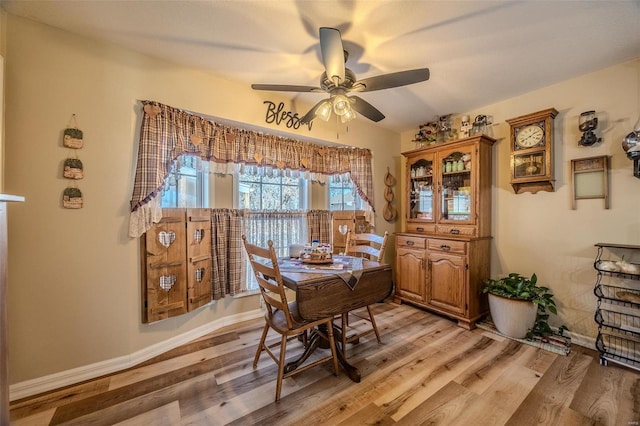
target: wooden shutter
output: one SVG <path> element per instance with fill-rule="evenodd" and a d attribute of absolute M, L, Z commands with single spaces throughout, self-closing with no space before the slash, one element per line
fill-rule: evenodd
<path fill-rule="evenodd" d="M 163 218 L 143 235 L 141 244 L 142 252 L 141 258 L 144 263 L 142 270 L 143 298 L 142 321 L 148 323 L 187 313 L 186 293 L 187 294 L 185 226 L 185 209 L 163 209 Z"/>
<path fill-rule="evenodd" d="M 188 289 L 187 295 L 188 303 L 188 310 L 191 311 L 212 301 L 211 284 L 212 263 L 211 254 L 211 214 L 209 209 L 187 209 L 186 216 L 187 281 Z"/>

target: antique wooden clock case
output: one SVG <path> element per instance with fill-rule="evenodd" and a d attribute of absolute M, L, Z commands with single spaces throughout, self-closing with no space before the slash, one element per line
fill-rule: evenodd
<path fill-rule="evenodd" d="M 510 162 L 511 184 L 516 194 L 525 192 L 554 191 L 554 119 L 559 112 L 553 108 L 506 120 L 510 127 Z"/>

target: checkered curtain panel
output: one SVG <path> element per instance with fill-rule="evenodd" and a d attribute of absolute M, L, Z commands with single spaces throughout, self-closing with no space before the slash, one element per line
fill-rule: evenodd
<path fill-rule="evenodd" d="M 243 278 L 246 274 L 246 256 L 241 238 L 244 228 L 243 210 L 234 209 L 211 209 L 212 276 L 212 291 L 213 299 L 217 300 L 229 295 L 239 294 L 243 288 L 242 284 Z"/>
<path fill-rule="evenodd" d="M 321 243 L 331 243 L 331 215 L 329 210 L 311 210 L 307 212 L 307 224 L 309 240 L 317 240 Z"/>
<path fill-rule="evenodd" d="M 143 113 L 133 194 L 130 202 L 132 215 L 158 196 L 168 174 L 171 162 L 181 154 L 192 154 L 212 162 L 254 165 L 281 170 L 290 170 L 323 175 L 350 173 L 360 195 L 369 205 L 373 206 L 372 156 L 369 149 L 332 147 L 308 143 L 292 139 L 269 135 L 216 123 L 200 116 L 153 101 L 143 101 Z M 132 217 L 131 223 L 141 222 L 140 218 Z"/>

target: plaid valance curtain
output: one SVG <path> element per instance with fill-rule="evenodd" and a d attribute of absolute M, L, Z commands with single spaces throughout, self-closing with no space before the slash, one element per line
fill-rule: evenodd
<path fill-rule="evenodd" d="M 302 173 L 312 180 L 322 180 L 329 175 L 349 173 L 362 199 L 373 208 L 372 156 L 370 150 L 361 148 L 335 147 L 324 146 L 252 131 L 217 123 L 201 116 L 153 101 L 142 101 L 143 113 L 134 186 L 131 201 L 130 236 L 138 237 L 148 230 L 157 215 L 154 210 L 159 208 L 158 197 L 174 159 L 183 154 L 192 154 L 206 160 L 221 164 L 236 164 L 265 167 L 281 172 L 285 171 Z"/>

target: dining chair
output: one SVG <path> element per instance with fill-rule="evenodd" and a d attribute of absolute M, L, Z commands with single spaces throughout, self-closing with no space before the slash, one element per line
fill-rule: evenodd
<path fill-rule="evenodd" d="M 242 239 L 262 296 L 266 306 L 265 324 L 252 367 L 256 368 L 261 354 L 264 350 L 278 366 L 275 402 L 279 401 L 280 397 L 283 379 L 295 375 L 313 367 L 332 361 L 333 365 L 334 375 L 338 375 L 338 363 L 332 325 L 333 321 L 333 316 L 313 321 L 308 321 L 301 318 L 295 301 L 288 302 L 283 281 L 278 264 L 277 256 L 271 240 L 268 241 L 268 248 L 260 247 L 249 243 L 243 234 Z M 307 332 L 313 330 L 329 342 L 331 354 L 315 361 L 299 367 L 289 372 L 285 372 L 287 341 L 300 336 L 305 345 L 307 341 Z M 279 357 L 274 353 L 270 347 L 265 344 L 266 337 L 270 328 L 281 335 Z M 319 326 L 326 326 L 326 332 L 321 330 Z"/>
<path fill-rule="evenodd" d="M 388 236 L 388 231 L 381 236 L 373 233 L 361 233 L 353 234 L 350 230 L 347 234 L 345 246 L 345 255 L 363 257 L 376 262 L 383 262 L 383 257 L 385 252 Z M 342 349 L 343 355 L 346 351 L 346 344 L 356 342 L 362 337 L 374 332 L 378 343 L 382 343 L 372 310 L 370 305 L 367 305 L 368 318 L 360 315 L 356 312 L 343 313 L 341 318 L 342 330 Z M 347 336 L 347 331 L 349 327 L 349 314 L 368 321 L 372 324 L 371 329 L 356 334 L 351 336 Z"/>

